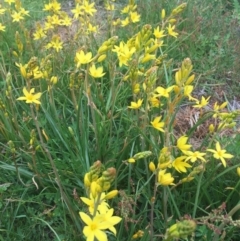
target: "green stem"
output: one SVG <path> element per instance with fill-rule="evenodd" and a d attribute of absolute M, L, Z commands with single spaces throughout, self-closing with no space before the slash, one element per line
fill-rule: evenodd
<path fill-rule="evenodd" d="M 196 214 L 196 212 L 198 204 L 199 196 L 201 187 L 201 183 L 204 171 L 203 173 L 202 171 L 199 177 L 197 188 L 195 199 L 193 213 L 192 215 L 193 219 L 195 218 Z"/>

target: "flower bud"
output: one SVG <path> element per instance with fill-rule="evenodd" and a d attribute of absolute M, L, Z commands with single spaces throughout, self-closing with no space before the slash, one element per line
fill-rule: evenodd
<path fill-rule="evenodd" d="M 156 169 L 156 167 L 154 163 L 152 161 L 151 163 L 150 161 L 149 166 L 150 171 L 154 172 Z"/>
<path fill-rule="evenodd" d="M 105 60 L 106 58 L 106 54 L 103 54 L 99 56 L 97 60 L 97 62 L 101 62 Z"/>
<path fill-rule="evenodd" d="M 152 152 L 150 151 L 142 151 L 144 152 L 140 152 L 134 155 L 133 158 L 136 160 L 143 158 L 146 158 L 150 156 L 151 154 L 152 156 Z"/>
<path fill-rule="evenodd" d="M 237 168 L 237 173 L 240 178 L 240 167 Z"/>
<path fill-rule="evenodd" d="M 165 239 L 170 239 L 168 240 L 175 239 L 186 238 L 193 233 L 196 228 L 196 223 L 192 220 L 184 220 L 182 221 L 177 223 L 173 225 L 168 229 L 166 234 Z"/>
<path fill-rule="evenodd" d="M 161 14 L 161 18 L 164 19 L 166 15 L 165 9 L 162 9 Z"/>
<path fill-rule="evenodd" d="M 111 199 L 115 197 L 118 193 L 118 190 L 113 190 L 109 192 L 105 195 L 105 199 Z"/>

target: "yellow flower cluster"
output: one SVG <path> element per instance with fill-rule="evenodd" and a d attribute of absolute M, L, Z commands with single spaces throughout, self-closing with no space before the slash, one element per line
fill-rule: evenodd
<path fill-rule="evenodd" d="M 117 216 L 113 216 L 114 209 L 109 206 L 107 200 L 115 197 L 119 192 L 116 190 L 109 191 L 111 184 L 115 178 L 116 174 L 115 168 L 108 168 L 106 171 L 100 161 L 96 161 L 90 168 L 89 172 L 85 174 L 84 181 L 86 192 L 88 197 L 81 197 L 81 199 L 88 207 L 89 212 L 90 216 L 83 212 L 78 212 L 82 220 L 86 225 L 83 230 L 83 234 L 87 237 L 86 241 L 91 241 L 95 239 L 101 241 L 108 241 L 107 235 L 105 230 L 109 230 L 116 236 L 116 230 L 114 226 L 120 222 L 121 218 Z"/>

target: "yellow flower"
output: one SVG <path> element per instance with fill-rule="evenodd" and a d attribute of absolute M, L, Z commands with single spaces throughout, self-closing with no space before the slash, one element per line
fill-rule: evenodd
<path fill-rule="evenodd" d="M 42 28 L 40 24 L 38 24 L 36 30 L 33 34 L 34 40 L 38 40 L 42 38 L 44 38 L 48 35 L 46 35 L 46 31 Z"/>
<path fill-rule="evenodd" d="M 43 93 L 40 93 L 34 94 L 35 91 L 33 87 L 30 91 L 29 93 L 26 88 L 25 86 L 23 89 L 23 94 L 25 95 L 16 99 L 19 100 L 24 100 L 27 102 L 25 103 L 30 103 L 41 104 L 41 102 L 39 100 L 42 94 Z"/>
<path fill-rule="evenodd" d="M 158 173 L 158 181 L 159 185 L 166 186 L 170 185 L 174 185 L 173 180 L 174 182 L 174 179 L 171 174 L 172 173 L 165 173 L 166 171 L 166 169 L 162 170 L 161 169 Z"/>
<path fill-rule="evenodd" d="M 3 26 L 1 22 L 0 24 L 0 31 L 5 31 L 6 26 L 5 28 L 4 24 Z"/>
<path fill-rule="evenodd" d="M 231 157 L 235 157 L 233 155 L 226 153 L 226 150 L 221 149 L 220 143 L 218 141 L 216 144 L 216 150 L 211 149 L 207 149 L 207 151 L 209 151 L 215 154 L 212 156 L 216 159 L 220 159 L 224 167 L 226 167 L 226 163 L 225 158 L 228 159 L 233 158 Z"/>
<path fill-rule="evenodd" d="M 214 108 L 215 115 L 214 113 L 213 118 L 215 118 L 219 115 L 219 111 L 222 109 L 223 109 L 227 106 L 228 102 L 225 102 L 220 105 L 219 106 L 217 102 L 215 102 L 214 106 L 213 110 Z"/>
<path fill-rule="evenodd" d="M 76 6 L 74 10 L 73 8 L 71 11 L 74 15 L 73 17 L 76 19 L 81 15 L 83 15 L 83 10 L 82 5 L 81 7 L 79 3 L 78 2 Z"/>
<path fill-rule="evenodd" d="M 191 168 L 191 165 L 184 161 L 185 159 L 186 161 L 186 156 L 181 156 L 177 158 L 173 161 L 172 166 L 179 172 L 185 172 L 188 170 L 185 168 Z"/>
<path fill-rule="evenodd" d="M 105 5 L 105 9 L 108 11 L 114 11 L 115 9 L 115 8 L 114 4 L 112 4 L 106 3 Z"/>
<path fill-rule="evenodd" d="M 120 66 L 124 65 L 128 66 L 128 63 L 127 63 L 131 58 L 134 53 L 135 53 L 136 49 L 135 47 L 129 47 L 127 43 L 126 45 L 123 41 L 121 41 L 119 46 L 117 46 L 115 45 L 113 50 L 112 51 L 117 53 L 119 61 L 119 66 L 122 67 Z"/>
<path fill-rule="evenodd" d="M 124 27 L 128 25 L 130 23 L 129 18 L 130 17 L 126 17 L 124 21 L 123 19 L 121 22 L 122 25 L 120 26 Z"/>
<path fill-rule="evenodd" d="M 114 233 L 115 234 L 116 234 L 116 230 L 113 226 L 120 222 L 121 218 L 116 216 L 112 216 L 113 212 L 113 209 L 110 209 L 109 211 L 104 214 L 98 214 L 94 217 L 92 218 L 83 212 L 79 212 L 80 217 L 87 226 L 84 226 L 83 230 L 83 234 L 87 237 L 86 241 L 92 241 L 96 239 L 96 240 L 103 241 L 108 241 L 107 236 L 104 230 L 108 229 Z"/>
<path fill-rule="evenodd" d="M 15 3 L 15 0 L 4 0 L 4 2 L 9 3 L 7 4 L 11 5 L 11 3 Z"/>
<path fill-rule="evenodd" d="M 193 105 L 193 107 L 198 108 L 202 108 L 206 106 L 207 105 L 208 105 L 210 97 L 210 95 L 206 100 L 205 97 L 202 96 L 200 103 L 197 99 L 196 104 L 197 105 Z"/>
<path fill-rule="evenodd" d="M 130 12 L 130 18 L 133 23 L 139 22 L 140 20 L 140 16 L 136 11 L 134 12 Z"/>
<path fill-rule="evenodd" d="M 0 6 L 0 15 L 4 14 L 7 9 L 3 8 L 1 8 L 1 3 Z"/>
<path fill-rule="evenodd" d="M 61 4 L 59 3 L 55 0 L 51 2 L 52 3 L 46 4 L 44 6 L 43 12 L 44 11 L 48 11 L 59 12 L 60 9 L 61 11 Z"/>
<path fill-rule="evenodd" d="M 190 99 L 188 100 L 193 100 L 194 99 L 191 95 L 192 92 L 194 88 L 195 87 L 191 85 L 187 85 L 185 86 L 184 87 L 184 96 L 188 97 Z"/>
<path fill-rule="evenodd" d="M 20 20 L 24 19 L 24 18 L 21 13 L 22 12 L 18 12 L 14 11 L 12 15 L 11 13 L 11 16 L 13 20 L 11 21 L 16 22 L 20 22 Z"/>
<path fill-rule="evenodd" d="M 72 19 L 66 14 L 67 15 L 63 15 L 61 20 L 60 21 L 62 26 L 71 26 L 72 22 Z"/>
<path fill-rule="evenodd" d="M 89 73 L 92 77 L 96 78 L 100 78 L 106 74 L 104 73 L 103 72 L 103 67 L 98 67 L 97 69 L 94 63 L 89 69 Z"/>
<path fill-rule="evenodd" d="M 169 93 L 173 90 L 174 86 L 171 86 L 166 89 L 160 86 L 155 89 L 155 90 L 158 94 L 155 95 L 155 97 L 162 96 L 168 98 L 169 98 Z"/>
<path fill-rule="evenodd" d="M 184 136 L 181 136 L 177 141 L 177 147 L 182 151 L 186 151 L 190 149 L 191 147 L 191 145 L 186 144 L 188 140 L 188 137 Z"/>
<path fill-rule="evenodd" d="M 202 161 L 206 162 L 206 161 L 203 157 L 205 154 L 206 156 L 206 153 L 202 153 L 198 151 L 193 152 L 191 151 L 183 151 L 184 154 L 187 155 L 186 161 L 191 160 L 189 161 L 194 162 L 198 159 L 202 160 Z"/>
<path fill-rule="evenodd" d="M 153 53 L 152 55 L 148 53 L 145 53 L 144 57 L 142 58 L 141 63 L 145 63 L 151 60 L 157 59 L 156 58 L 156 57 Z"/>
<path fill-rule="evenodd" d="M 152 107 L 159 107 L 160 106 L 160 102 L 159 99 L 155 98 L 156 97 L 151 97 L 149 100 L 150 103 Z"/>
<path fill-rule="evenodd" d="M 160 121 L 162 117 L 160 115 L 159 117 L 155 117 L 155 118 L 151 123 L 154 128 L 162 132 L 164 132 L 163 128 L 165 123 L 164 122 L 160 122 Z"/>
<path fill-rule="evenodd" d="M 82 49 L 80 52 L 77 52 L 75 58 L 77 63 L 77 67 L 78 67 L 82 64 L 87 64 L 91 62 L 92 60 L 92 53 L 90 52 L 89 51 L 86 55 L 83 51 Z"/>
<path fill-rule="evenodd" d="M 87 30 L 92 33 L 97 33 L 97 26 L 93 26 L 90 22 L 88 25 L 88 29 Z"/>
<path fill-rule="evenodd" d="M 58 35 L 54 35 L 52 38 L 51 42 L 49 44 L 48 43 L 46 47 L 47 49 L 50 48 L 54 48 L 58 53 L 60 49 L 61 50 L 63 48 L 62 44 L 63 46 L 63 42 L 61 41 L 59 36 Z"/>
<path fill-rule="evenodd" d="M 83 10 L 88 14 L 92 16 L 93 16 L 93 12 L 94 13 L 97 11 L 94 7 L 95 3 L 91 3 L 90 5 L 87 1 L 85 1 L 83 6 L 82 7 Z"/>
<path fill-rule="evenodd" d="M 28 11 L 21 7 L 19 11 L 19 13 L 23 14 L 21 15 L 25 15 L 29 16 L 29 11 Z"/>
<path fill-rule="evenodd" d="M 90 197 L 91 198 L 81 197 L 80 198 L 82 201 L 83 202 L 88 206 L 89 213 L 92 214 L 94 213 L 95 203 L 97 202 L 98 196 L 94 198 L 91 192 Z M 109 206 L 105 200 L 105 196 L 106 196 L 104 192 L 102 194 L 101 192 L 100 199 L 100 205 L 99 203 L 97 211 L 99 211 L 99 209 L 101 209 L 107 211 L 109 207 Z"/>
<path fill-rule="evenodd" d="M 128 108 L 133 109 L 139 109 L 141 107 L 143 100 L 144 99 L 140 99 L 136 102 L 131 102 L 131 106 L 128 106 Z"/>
<path fill-rule="evenodd" d="M 159 39 L 167 35 L 164 35 L 164 30 L 161 30 L 161 32 L 158 25 L 158 27 L 154 29 L 154 33 L 153 33 L 155 37 L 155 38 Z"/>
<path fill-rule="evenodd" d="M 179 33 L 175 32 L 174 33 L 175 25 L 173 26 L 172 27 L 170 23 L 168 27 L 167 26 L 168 33 L 169 35 L 174 37 L 177 38 L 178 34 Z"/>

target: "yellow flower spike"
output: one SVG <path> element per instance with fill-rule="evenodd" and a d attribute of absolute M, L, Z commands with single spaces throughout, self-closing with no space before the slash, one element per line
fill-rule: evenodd
<path fill-rule="evenodd" d="M 240 178 L 240 167 L 237 167 L 237 173 Z"/>
<path fill-rule="evenodd" d="M 174 185 L 176 185 L 172 182 L 174 182 L 174 178 L 172 177 L 171 173 L 166 173 L 166 169 L 162 170 L 160 170 L 158 174 L 158 184 L 163 186 Z"/>
<path fill-rule="evenodd" d="M 188 140 L 188 137 L 186 136 L 181 136 L 177 141 L 177 147 L 182 151 L 186 151 L 190 149 L 191 147 L 191 145 L 187 144 L 186 144 Z"/>
<path fill-rule="evenodd" d="M 155 172 L 156 168 L 155 164 L 153 164 L 155 163 L 151 161 L 149 164 L 149 170 L 153 172 Z"/>
<path fill-rule="evenodd" d="M 127 107 L 130 109 L 139 109 L 141 107 L 143 100 L 144 99 L 140 99 L 136 102 L 131 102 L 131 105 Z"/>
<path fill-rule="evenodd" d="M 216 159 L 220 159 L 224 167 L 226 167 L 226 162 L 225 158 L 228 159 L 230 159 L 234 157 L 234 156 L 228 153 L 226 153 L 226 150 L 222 149 L 221 148 L 220 144 L 218 141 L 216 144 L 216 150 L 212 149 L 207 149 L 207 151 L 211 152 L 215 155 L 212 156 Z"/>
<path fill-rule="evenodd" d="M 161 123 L 161 118 L 162 118 L 160 115 L 159 117 L 155 117 L 155 118 L 151 123 L 151 124 L 153 127 L 161 132 L 164 132 L 164 129 L 163 128 L 165 124 L 163 121 Z"/>
<path fill-rule="evenodd" d="M 106 194 L 104 199 L 109 200 L 107 199 L 111 199 L 118 195 L 118 190 L 113 190 L 111 191 Z"/>
<path fill-rule="evenodd" d="M 103 77 L 106 73 L 103 72 L 103 68 L 102 66 L 97 68 L 96 67 L 94 63 L 89 69 L 89 74 L 94 78 L 99 78 Z"/>
<path fill-rule="evenodd" d="M 35 89 L 33 88 L 28 92 L 25 86 L 23 89 L 23 92 L 24 96 L 22 97 L 17 98 L 17 100 L 24 100 L 27 102 L 25 103 L 30 103 L 41 104 L 41 102 L 39 100 L 42 94 L 43 93 L 39 93 L 35 94 L 34 95 Z"/>
<path fill-rule="evenodd" d="M 173 162 L 172 165 L 177 171 L 181 173 L 181 172 L 185 172 L 183 173 L 187 172 L 187 169 L 185 168 L 191 168 L 192 166 L 186 162 L 185 163 L 186 157 L 187 156 L 179 156 L 181 157 L 177 157 Z"/>

